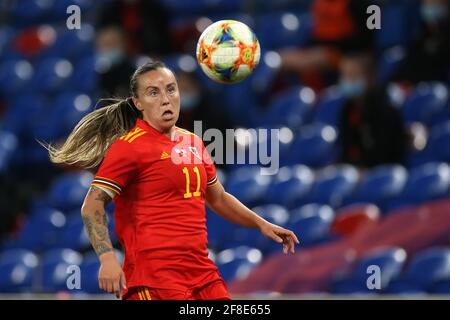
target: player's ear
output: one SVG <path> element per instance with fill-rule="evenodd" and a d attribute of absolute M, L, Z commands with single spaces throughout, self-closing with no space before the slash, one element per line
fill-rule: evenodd
<path fill-rule="evenodd" d="M 139 101 L 136 97 L 132 97 L 133 104 L 134 104 L 136 108 L 140 111 L 144 111 L 141 109 L 141 105 Z"/>

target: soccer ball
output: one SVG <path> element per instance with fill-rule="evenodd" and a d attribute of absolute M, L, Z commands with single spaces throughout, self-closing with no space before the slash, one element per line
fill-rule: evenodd
<path fill-rule="evenodd" d="M 241 81 L 248 77 L 259 63 L 260 55 L 260 45 L 253 31 L 245 24 L 241 22 L 233 20 L 222 20 L 214 23 L 207 27 L 201 35 L 197 44 L 196 54 L 198 62 L 205 74 L 211 79 L 221 83 L 236 83 Z"/>

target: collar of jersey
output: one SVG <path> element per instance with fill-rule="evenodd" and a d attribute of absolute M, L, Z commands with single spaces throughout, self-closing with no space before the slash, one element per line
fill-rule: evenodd
<path fill-rule="evenodd" d="M 179 138 L 179 135 L 175 129 L 175 137 L 174 141 L 172 141 L 170 137 L 169 137 L 165 134 L 160 132 L 144 120 L 139 118 L 137 120 L 136 126 L 146 130 L 150 133 L 157 136 L 161 136 L 171 142 L 177 142 L 178 142 Z"/>

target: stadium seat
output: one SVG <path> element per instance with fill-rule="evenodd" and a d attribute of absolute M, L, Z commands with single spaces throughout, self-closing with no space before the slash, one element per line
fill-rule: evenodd
<path fill-rule="evenodd" d="M 0 173 L 4 173 L 8 168 L 13 157 L 18 147 L 19 142 L 17 136 L 11 132 L 4 131 L 0 131 Z"/>
<path fill-rule="evenodd" d="M 445 109 L 449 100 L 448 95 L 449 95 L 447 87 L 441 83 L 427 82 L 429 83 L 419 83 L 411 94 L 410 94 L 406 100 L 402 110 L 404 120 L 408 123 L 417 122 L 421 122 L 430 125 L 434 117 Z"/>
<path fill-rule="evenodd" d="M 83 259 L 82 255 L 74 250 L 65 248 L 66 249 L 55 249 L 45 252 L 42 257 L 42 278 L 41 289 L 45 292 L 54 293 L 68 290 L 67 283 L 68 275 L 68 268 L 71 266 L 80 266 Z"/>
<path fill-rule="evenodd" d="M 306 123 L 310 122 L 314 104 L 315 102 L 315 93 L 311 88 L 305 87 L 294 87 L 275 96 L 268 107 L 267 111 L 263 116 L 265 119 L 263 125 L 268 126 L 287 126 L 291 128 L 297 128 Z"/>
<path fill-rule="evenodd" d="M 92 181 L 92 174 L 86 171 L 81 171 L 79 172 L 71 172 L 58 176 L 53 182 L 48 192 L 48 200 L 51 206 L 64 211 L 69 211 L 74 209 L 81 208 L 83 201 Z"/>
<path fill-rule="evenodd" d="M 222 251 L 217 254 L 216 258 L 216 262 L 222 277 L 228 283 L 235 279 L 242 279 L 246 277 L 250 271 L 262 261 L 262 255 L 261 251 L 255 248 L 244 246 L 240 246 L 240 247 L 228 249 Z"/>
<path fill-rule="evenodd" d="M 312 124 L 314 125 L 305 126 L 299 131 L 291 145 L 289 161 L 290 164 L 302 164 L 316 168 L 325 166 L 334 163 L 337 158 L 337 147 L 338 133 L 336 128 L 327 125 L 317 124 Z"/>
<path fill-rule="evenodd" d="M 437 282 L 450 280 L 450 249 L 446 248 L 430 248 L 415 255 L 408 267 L 401 280 L 412 283 L 413 284 L 425 291 L 431 289 Z"/>
<path fill-rule="evenodd" d="M 42 96 L 35 94 L 23 94 L 14 98 L 7 107 L 3 120 L 3 129 L 11 132 L 15 134 L 23 140 L 29 140 L 30 136 L 29 128 L 33 123 L 38 115 L 44 110 L 47 100 Z"/>
<path fill-rule="evenodd" d="M 406 169 L 400 165 L 382 165 L 372 169 L 363 177 L 353 193 L 343 201 L 346 203 L 351 203 L 364 202 L 373 203 L 379 206 L 383 211 L 388 201 L 400 195 L 406 183 L 408 177 L 408 173 Z"/>
<path fill-rule="evenodd" d="M 255 32 L 258 36 L 260 42 L 265 49 L 277 49 L 289 46 L 294 47 L 304 46 L 309 40 L 311 36 L 312 26 L 312 17 L 308 14 L 298 14 L 295 12 L 284 12 L 280 13 L 269 13 L 258 16 Z"/>
<path fill-rule="evenodd" d="M 40 22 L 47 17 L 51 8 L 52 1 L 47 1 L 31 0 L 29 1 L 25 1 L 11 2 L 8 10 L 12 17 L 14 17 L 14 25 L 18 27 L 24 27 L 32 25 Z"/>
<path fill-rule="evenodd" d="M 35 72 L 35 68 L 28 60 L 21 59 L 8 60 L 10 61 L 4 60 L 0 65 L 0 94 L 7 96 L 13 96 L 19 93 L 25 93 L 30 91 L 30 85 Z"/>
<path fill-rule="evenodd" d="M 438 199 L 447 195 L 449 190 L 450 182 L 450 169 L 448 164 L 444 163 L 427 163 L 427 164 L 414 168 L 410 172 L 407 182 L 401 194 L 393 200 L 390 203 L 388 207 L 392 208 L 392 203 L 399 202 L 403 204 L 419 204 L 428 201 Z"/>
<path fill-rule="evenodd" d="M 98 274 L 100 266 L 99 260 L 97 256 L 94 252 L 89 252 L 83 257 L 83 261 L 80 267 L 82 276 L 81 281 L 81 287 L 82 291 L 92 294 L 97 294 L 104 293 L 99 287 L 98 278 Z"/>
<path fill-rule="evenodd" d="M 388 49 L 383 52 L 382 53 L 378 61 L 377 74 L 378 81 L 382 83 L 387 83 L 391 78 L 397 71 L 401 65 L 404 60 L 406 55 L 406 51 L 404 47 L 400 46 L 395 46 Z"/>
<path fill-rule="evenodd" d="M 74 71 L 70 80 L 71 84 L 71 90 L 89 93 L 93 93 L 97 87 L 98 82 L 99 80 L 96 71 L 95 59 L 94 56 L 88 56 L 85 58 L 80 60 L 76 63 L 74 67 Z"/>
<path fill-rule="evenodd" d="M 432 127 L 431 130 L 428 142 L 428 147 L 431 154 L 435 161 L 439 161 L 450 162 L 450 147 L 448 142 L 450 138 L 450 120 L 439 124 Z"/>
<path fill-rule="evenodd" d="M 329 236 L 330 227 L 334 218 L 335 214 L 332 208 L 327 205 L 315 204 L 308 204 L 290 211 L 290 216 L 288 226 L 298 237 L 301 245 L 303 246 L 307 246 L 319 243 L 327 239 Z"/>
<path fill-rule="evenodd" d="M 308 197 L 308 201 L 317 203 L 328 204 L 333 207 L 338 207 L 342 204 L 342 200 L 352 192 L 358 183 L 359 177 L 359 173 L 357 169 L 350 165 L 336 165 L 325 168 L 316 175 L 316 178 L 310 193 Z"/>
<path fill-rule="evenodd" d="M 280 204 L 291 209 L 304 203 L 309 191 L 310 191 L 314 181 L 314 174 L 312 170 L 306 166 L 302 165 L 291 166 L 282 167 L 274 178 L 267 191 L 266 198 L 267 203 L 275 203 Z"/>
<path fill-rule="evenodd" d="M 337 86 L 332 86 L 324 90 L 324 91 L 320 96 L 316 107 L 315 116 L 315 121 L 323 123 L 332 126 L 337 127 L 339 126 L 341 111 L 344 105 L 345 100 L 342 94 Z"/>
<path fill-rule="evenodd" d="M 267 175 L 260 175 L 260 167 L 250 166 L 245 166 L 235 170 L 229 174 L 226 186 L 227 191 L 236 197 L 246 205 L 251 207 L 262 203 L 267 189 L 269 186 L 272 177 Z"/>
<path fill-rule="evenodd" d="M 57 128 L 55 134 L 57 138 L 68 136 L 79 121 L 86 115 L 94 109 L 94 102 L 90 96 L 81 92 L 66 91 L 56 96 L 53 102 L 52 113 L 53 117 L 48 117 L 50 118 L 47 125 Z"/>
<path fill-rule="evenodd" d="M 342 236 L 349 236 L 362 229 L 371 226 L 376 225 L 378 222 L 381 214 L 379 208 L 373 204 L 355 204 L 342 208 L 336 212 L 336 216 L 331 227 L 331 233 Z"/>
<path fill-rule="evenodd" d="M 207 207 L 206 210 L 206 221 L 208 236 L 208 247 L 217 250 L 221 250 L 226 248 L 228 243 L 233 240 L 233 235 L 235 231 L 236 226 L 226 220 L 217 214 Z"/>
<path fill-rule="evenodd" d="M 444 295 L 449 295 L 450 293 L 450 280 L 446 280 L 448 281 L 442 281 L 435 283 L 429 291 L 429 292 L 433 294 Z"/>
<path fill-rule="evenodd" d="M 73 72 L 73 64 L 68 60 L 57 58 L 50 58 L 40 61 L 36 68 L 36 70 L 31 81 L 32 89 L 38 92 L 42 92 L 48 94 L 53 94 L 61 91 L 65 86 L 69 84 L 70 78 Z"/>
<path fill-rule="evenodd" d="M 379 30 L 375 30 L 375 44 L 378 51 L 398 45 L 408 45 L 418 26 L 418 12 L 415 7 L 413 2 L 407 1 L 392 1 L 382 7 L 381 24 L 383 26 Z"/>
<path fill-rule="evenodd" d="M 39 205 L 34 207 L 20 232 L 17 241 L 17 245 L 21 247 L 35 251 L 39 251 L 45 249 L 53 248 L 61 246 L 61 237 L 66 226 L 66 216 L 60 211 L 50 207 Z"/>
<path fill-rule="evenodd" d="M 406 251 L 398 247 L 388 247 L 384 248 L 379 248 L 371 251 L 358 260 L 350 272 L 351 273 L 342 277 L 334 279 L 331 285 L 331 292 L 341 294 L 352 293 L 381 293 L 388 287 L 392 280 L 399 276 L 407 257 Z M 375 273 L 368 268 L 371 266 L 378 266 L 380 269 L 380 289 L 370 289 L 367 282 L 370 275 Z"/>
<path fill-rule="evenodd" d="M 0 292 L 7 293 L 28 292 L 32 290 L 33 286 L 33 278 L 39 263 L 39 259 L 33 252 L 22 249 L 17 249 L 0 252 Z"/>

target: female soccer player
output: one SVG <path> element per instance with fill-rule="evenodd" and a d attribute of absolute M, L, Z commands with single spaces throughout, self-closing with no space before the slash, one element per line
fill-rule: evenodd
<path fill-rule="evenodd" d="M 175 126 L 180 110 L 180 97 L 174 73 L 160 62 L 152 62 L 139 67 L 131 77 L 130 86 L 132 97 L 114 104 L 95 110 L 82 119 L 59 149 L 49 146 L 51 160 L 55 163 L 76 164 L 84 168 L 94 168 L 100 165 L 84 201 L 81 212 L 85 227 L 92 245 L 100 259 L 99 282 L 100 288 L 125 299 L 231 299 L 227 288 L 216 267 L 208 257 L 205 203 L 218 214 L 232 222 L 247 227 L 258 229 L 264 235 L 283 245 L 284 253 L 293 252 L 298 239 L 294 233 L 266 221 L 224 190 L 216 176 L 216 170 L 200 138 L 189 132 Z M 122 269 L 114 252 L 108 231 L 108 222 L 104 207 L 114 198 L 116 234 L 124 249 L 125 255 Z"/>

